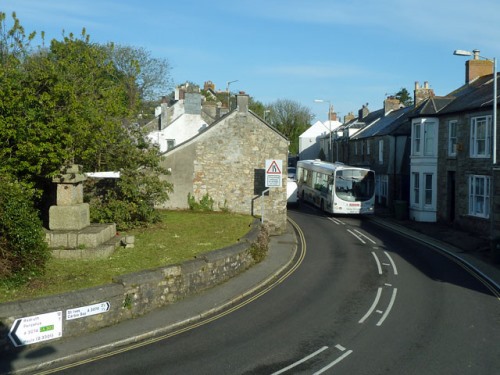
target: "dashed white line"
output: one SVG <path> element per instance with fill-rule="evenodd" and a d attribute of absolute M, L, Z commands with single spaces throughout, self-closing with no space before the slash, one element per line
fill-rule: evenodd
<path fill-rule="evenodd" d="M 380 262 L 375 252 L 372 252 L 372 254 L 375 259 L 375 260 L 379 274 L 380 275 L 382 275 L 382 270 Z"/>
<path fill-rule="evenodd" d="M 330 364 L 316 372 L 312 375 L 317 375 L 321 374 L 329 369 L 340 362 L 348 356 L 354 351 L 350 350 L 346 352 L 334 361 L 330 363 Z"/>
<path fill-rule="evenodd" d="M 276 375 L 281 374 L 305 362 L 310 359 L 319 354 L 328 348 L 327 346 L 323 346 L 322 348 L 298 361 L 278 371 L 273 373 L 272 375 Z"/>
<path fill-rule="evenodd" d="M 366 244 L 366 242 L 358 235 L 349 229 L 347 231 L 353 235 L 355 237 L 361 242 L 364 244 Z"/>
<path fill-rule="evenodd" d="M 365 315 L 362 318 L 359 322 L 359 323 L 363 323 L 371 314 L 374 310 L 380 299 L 381 293 L 382 293 L 382 289 L 383 288 L 379 287 L 374 301 L 372 305 Z"/>
<path fill-rule="evenodd" d="M 377 324 L 377 326 L 383 325 L 382 324 L 389 314 L 394 304 L 395 298 L 396 300 L 397 288 L 394 288 L 393 291 L 390 302 L 385 312 Z"/>
<path fill-rule="evenodd" d="M 328 219 L 338 225 L 345 225 L 345 223 L 337 219 L 329 217 Z"/>
<path fill-rule="evenodd" d="M 355 230 L 355 232 L 359 234 L 361 236 L 365 238 L 369 241 L 373 243 L 374 244 L 376 244 L 376 242 L 366 235 L 358 230 Z"/>
<path fill-rule="evenodd" d="M 398 272 L 395 264 L 391 256 L 385 251 L 384 250 L 385 255 L 386 255 L 390 262 L 392 267 L 393 267 L 394 275 L 398 275 Z"/>

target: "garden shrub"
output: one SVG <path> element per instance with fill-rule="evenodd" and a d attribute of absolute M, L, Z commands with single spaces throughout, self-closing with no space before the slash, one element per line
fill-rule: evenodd
<path fill-rule="evenodd" d="M 210 197 L 208 193 L 203 196 L 200 200 L 201 201 L 197 202 L 194 196 L 189 193 L 188 194 L 188 205 L 190 209 L 190 210 L 197 211 L 213 211 L 214 202 L 213 198 Z"/>
<path fill-rule="evenodd" d="M 50 257 L 50 253 L 41 221 L 33 204 L 33 192 L 23 187 L 18 183 L 4 177 L 0 179 L 0 280 L 4 281 L 8 280 L 17 284 L 26 282 L 32 278 L 44 273 L 46 263 Z"/>
<path fill-rule="evenodd" d="M 259 233 L 255 242 L 252 243 L 249 250 L 250 254 L 256 263 L 258 263 L 265 259 L 269 248 L 269 243 L 270 239 L 269 228 L 267 224 L 261 225 Z"/>

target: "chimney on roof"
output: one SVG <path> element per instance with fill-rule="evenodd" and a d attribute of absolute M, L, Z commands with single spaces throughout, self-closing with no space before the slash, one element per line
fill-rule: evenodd
<path fill-rule="evenodd" d="M 237 108 L 238 112 L 243 113 L 247 113 L 248 111 L 249 100 L 249 96 L 242 91 L 241 90 L 237 96 L 236 94 L 237 104 Z"/>
<path fill-rule="evenodd" d="M 435 96 L 433 89 L 430 89 L 429 86 L 428 81 L 425 81 L 423 87 L 420 86 L 418 81 L 415 82 L 414 97 L 414 105 L 415 107 L 419 105 L 422 102 L 427 99 Z"/>
<path fill-rule="evenodd" d="M 466 65 L 465 78 L 465 83 L 468 84 L 475 79 L 481 76 L 487 75 L 493 73 L 493 62 L 490 60 L 480 59 L 480 51 L 476 49 L 473 52 L 473 57 L 471 60 L 467 60 L 465 64 Z"/>
<path fill-rule="evenodd" d="M 399 99 L 393 96 L 388 96 L 384 101 L 384 115 L 386 115 L 390 112 L 401 108 L 403 106 Z"/>
<path fill-rule="evenodd" d="M 354 112 L 349 112 L 348 114 L 344 116 L 344 124 L 349 122 L 353 120 L 355 117 L 353 113 Z"/>
<path fill-rule="evenodd" d="M 358 112 L 358 118 L 360 121 L 366 117 L 370 112 L 368 108 L 368 103 L 367 103 L 362 106 L 362 107 Z"/>

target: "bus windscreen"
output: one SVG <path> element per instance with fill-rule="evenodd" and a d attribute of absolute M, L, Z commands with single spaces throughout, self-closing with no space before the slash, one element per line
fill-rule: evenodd
<path fill-rule="evenodd" d="M 370 199 L 373 197 L 375 185 L 374 174 L 372 171 L 368 171 L 352 169 L 338 170 L 335 176 L 335 192 L 337 197 L 345 201 L 353 202 L 358 201 L 365 201 Z"/>

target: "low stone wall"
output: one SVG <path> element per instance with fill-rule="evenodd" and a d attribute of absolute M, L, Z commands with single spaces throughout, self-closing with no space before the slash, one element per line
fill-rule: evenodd
<path fill-rule="evenodd" d="M 122 321 L 142 315 L 158 308 L 172 303 L 221 283 L 240 273 L 255 263 L 249 251 L 252 244 L 256 242 L 260 227 L 257 221 L 248 234 L 237 244 L 205 254 L 195 259 L 178 264 L 116 277 L 111 284 L 38 299 L 0 304 L 0 350 L 10 350 L 14 347 L 7 334 L 18 319 L 34 321 L 36 330 L 36 319 L 24 319 L 50 313 L 59 313 L 62 317 L 62 338 L 71 337 L 116 324 Z"/>

